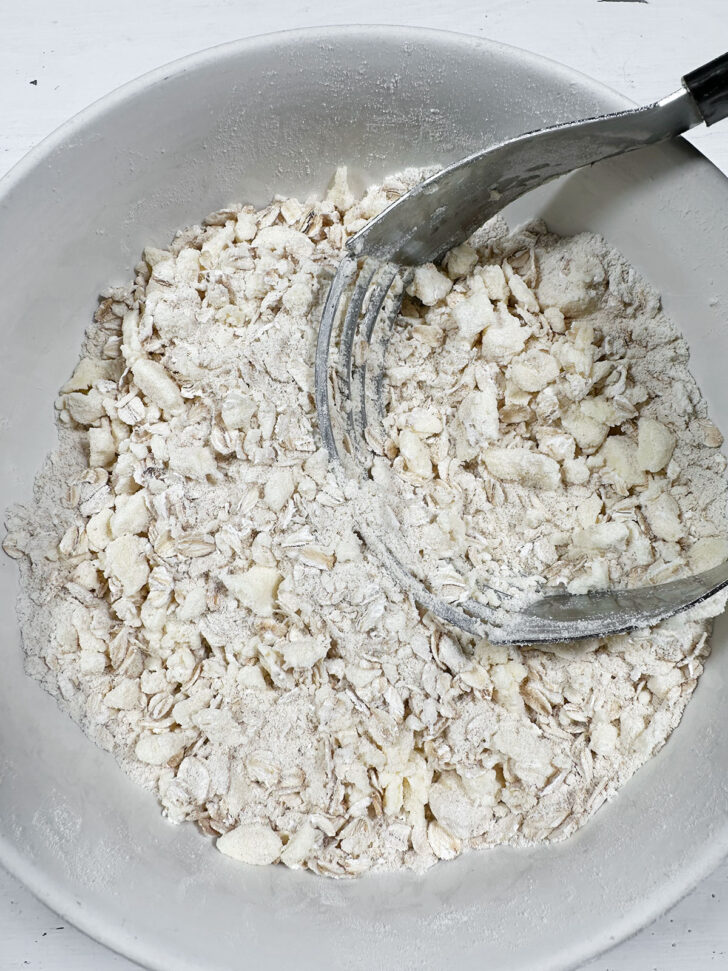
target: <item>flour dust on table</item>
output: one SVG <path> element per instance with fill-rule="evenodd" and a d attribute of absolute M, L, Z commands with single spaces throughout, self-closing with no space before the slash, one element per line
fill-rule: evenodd
<path fill-rule="evenodd" d="M 419 178 L 409 171 L 355 198 L 341 169 L 323 201 L 277 198 L 264 210 L 235 205 L 178 234 L 167 250 L 147 248 L 131 285 L 103 293 L 79 363 L 57 401 L 59 443 L 36 480 L 33 502 L 9 511 L 5 551 L 21 561 L 20 616 L 29 671 L 97 744 L 112 752 L 131 779 L 155 792 L 169 820 L 194 820 L 223 853 L 249 864 L 282 863 L 337 877 L 405 867 L 420 869 L 469 849 L 567 838 L 661 746 L 678 723 L 708 654 L 709 619 L 724 606 L 716 600 L 648 631 L 538 649 L 497 647 L 444 628 L 408 598 L 360 542 L 351 508 L 317 435 L 312 365 L 322 301 L 347 239 Z M 719 436 L 687 367 L 687 346 L 661 311 L 659 298 L 607 244 L 593 235 L 559 239 L 538 222 L 513 233 L 496 220 L 444 260 L 416 270 L 391 342 L 386 366 L 387 412 L 371 470 L 372 481 L 391 485 L 414 546 L 445 586 L 466 569 L 506 584 L 526 575 L 579 592 L 611 584 L 658 582 L 713 565 L 726 557 L 726 485 Z M 448 594 L 456 601 L 463 591 L 455 578 Z"/>

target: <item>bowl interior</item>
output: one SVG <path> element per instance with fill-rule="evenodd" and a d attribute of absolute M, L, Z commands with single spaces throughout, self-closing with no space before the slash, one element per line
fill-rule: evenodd
<path fill-rule="evenodd" d="M 96 749 L 23 671 L 15 611 L 16 571 L 4 557 L 0 562 L 3 669 L 0 691 L 0 859 L 42 898 L 89 933 L 153 968 L 238 969 L 243 953 L 252 968 L 292 962 L 299 968 L 327 967 L 344 958 L 346 966 L 368 968 L 402 960 L 407 967 L 491 967 L 545 971 L 571 966 L 633 931 L 670 904 L 719 859 L 728 846 L 728 743 L 719 727 L 728 669 L 728 624 L 717 623 L 713 656 L 683 723 L 665 748 L 580 834 L 558 847 L 474 853 L 423 875 L 389 875 L 336 883 L 279 868 L 244 868 L 223 857 L 190 826 L 173 827 L 161 818 L 153 797 L 127 780 L 110 757 Z M 453 34 L 394 28 L 347 28 L 282 34 L 231 44 L 185 60 L 128 85 L 74 119 L 34 152 L 0 186 L 0 288 L 4 296 L 0 394 L 1 507 L 24 498 L 54 437 L 52 402 L 73 366 L 100 287 L 127 280 L 143 244 L 164 244 L 175 230 L 234 200 L 264 203 L 276 192 L 302 195 L 324 188 L 336 164 L 347 161 L 359 185 L 411 165 L 446 163 L 494 140 L 550 123 L 626 106 L 623 99 L 592 81 L 520 51 Z M 557 231 L 601 231 L 663 292 L 665 306 L 692 344 L 693 368 L 718 424 L 728 428 L 728 383 L 723 379 L 728 281 L 723 267 L 728 191 L 724 177 L 686 144 L 657 147 L 568 178 L 521 201 L 510 215 L 514 222 L 541 213 Z"/>

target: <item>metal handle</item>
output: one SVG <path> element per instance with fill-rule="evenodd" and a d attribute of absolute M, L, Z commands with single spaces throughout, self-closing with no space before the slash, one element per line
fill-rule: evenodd
<path fill-rule="evenodd" d="M 685 75 L 682 80 L 685 86 L 693 98 L 705 122 L 709 126 L 723 119 L 728 117 L 728 53 L 725 54 Z"/>

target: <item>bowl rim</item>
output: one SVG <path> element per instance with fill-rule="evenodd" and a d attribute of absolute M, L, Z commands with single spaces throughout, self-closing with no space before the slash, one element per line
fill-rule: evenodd
<path fill-rule="evenodd" d="M 607 96 L 614 102 L 612 111 L 624 110 L 635 106 L 636 102 L 618 90 L 550 57 L 485 37 L 453 30 L 397 24 L 355 23 L 312 26 L 273 31 L 237 38 L 181 56 L 137 76 L 102 95 L 64 121 L 24 154 L 0 179 L 0 214 L 4 196 L 16 188 L 29 173 L 72 137 L 88 127 L 109 110 L 136 96 L 149 87 L 212 63 L 222 56 L 257 49 L 293 45 L 300 41 L 360 39 L 364 36 L 437 42 L 446 39 L 461 46 L 504 52 L 536 66 L 548 65 L 551 72 L 569 82 L 577 81 L 602 97 Z M 670 880 L 642 899 L 639 906 L 604 929 L 599 936 L 567 946 L 550 963 L 541 965 L 541 971 L 574 971 L 585 962 L 596 958 L 637 934 L 682 900 L 728 856 L 728 828 L 726 824 L 717 840 L 714 832 L 700 852 L 688 861 L 682 861 Z M 106 912 L 67 895 L 45 879 L 44 873 L 0 834 L 0 864 L 32 893 L 34 897 L 84 934 L 119 955 L 150 969 L 167 971 L 166 957 L 153 942 L 137 938 L 132 930 L 113 925 L 105 917 Z M 725 178 L 726 174 L 693 145 L 681 138 L 682 145 Z"/>

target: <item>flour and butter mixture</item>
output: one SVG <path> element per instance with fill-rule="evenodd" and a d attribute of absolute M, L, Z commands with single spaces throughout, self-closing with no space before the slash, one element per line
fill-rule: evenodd
<path fill-rule="evenodd" d="M 418 268 L 389 345 L 387 379 L 390 402 L 380 438 L 367 434 L 374 451 L 370 475 L 393 509 L 421 574 L 453 602 L 479 592 L 475 582 L 511 592 L 558 584 L 575 594 L 606 587 L 657 583 L 706 569 L 725 559 L 725 461 L 710 447 L 720 445 L 723 437 L 705 416 L 705 407 L 687 366 L 689 348 L 660 310 L 660 298 L 604 240 L 588 233 L 562 240 L 537 221 L 510 235 L 504 221 L 495 219 L 466 244 L 450 252 L 441 270 L 431 265 Z"/>
<path fill-rule="evenodd" d="M 709 618 L 723 607 L 715 601 L 649 631 L 542 649 L 496 647 L 444 628 L 408 599 L 361 544 L 351 512 L 317 435 L 312 365 L 322 302 L 346 238 L 414 182 L 415 173 L 389 179 L 356 200 L 341 169 L 324 201 L 277 199 L 266 208 L 232 207 L 177 235 L 168 250 L 147 248 L 132 285 L 103 293 L 78 366 L 58 398 L 59 444 L 37 479 L 34 501 L 9 513 L 5 551 L 21 561 L 20 611 L 28 670 L 135 781 L 154 791 L 171 821 L 194 820 L 223 853 L 249 864 L 282 863 L 338 877 L 401 867 L 423 868 L 471 848 L 561 839 L 574 831 L 662 745 L 678 722 L 708 654 Z M 686 365 L 687 347 L 661 311 L 658 296 L 598 237 L 556 238 L 538 223 L 512 234 L 496 221 L 436 266 L 418 268 L 390 346 L 387 368 L 388 411 L 372 474 L 396 482 L 408 531 L 456 600 L 463 563 L 495 581 L 526 574 L 579 591 L 612 584 L 656 582 L 713 565 L 726 558 L 726 483 L 721 441 Z"/>

